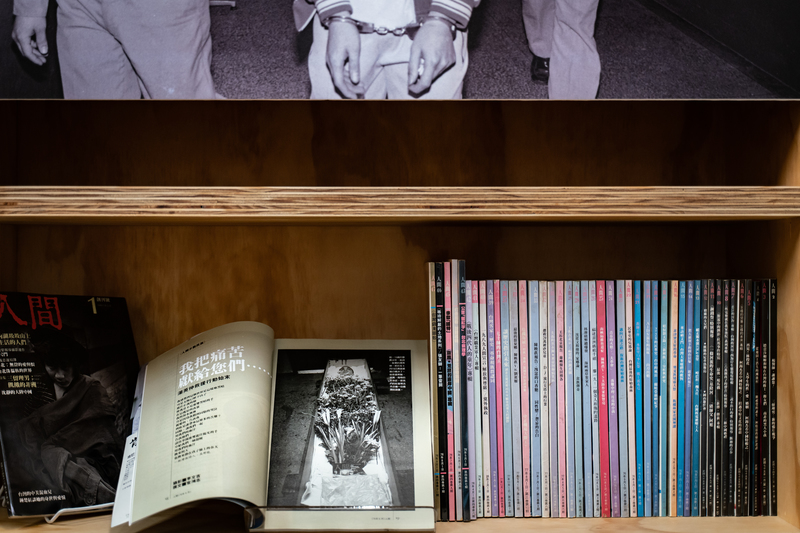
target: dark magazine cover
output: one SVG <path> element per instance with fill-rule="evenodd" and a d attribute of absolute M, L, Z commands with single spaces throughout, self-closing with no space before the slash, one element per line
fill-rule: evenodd
<path fill-rule="evenodd" d="M 63 509 L 80 508 L 113 503 L 125 440 L 130 430 L 131 402 L 139 366 L 126 303 L 122 297 L 52 296 L 18 293 L 0 293 L 0 429 L 10 516 L 52 515 Z"/>

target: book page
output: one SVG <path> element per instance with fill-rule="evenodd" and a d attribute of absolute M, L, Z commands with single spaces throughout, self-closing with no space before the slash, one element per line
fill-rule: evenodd
<path fill-rule="evenodd" d="M 148 364 L 141 416 L 131 518 L 133 522 L 177 505 L 208 498 L 242 499 L 255 505 L 264 505 L 264 489 L 266 483 L 269 411 L 272 383 L 271 372 L 274 335 L 272 329 L 261 323 L 237 321 L 200 334 L 160 356 Z"/>
<path fill-rule="evenodd" d="M 337 340 L 279 340 L 275 342 L 273 412 L 267 501 L 263 522 L 251 525 L 255 529 L 372 529 L 430 530 L 434 527 L 433 502 L 432 441 L 430 415 L 429 374 L 426 341 Z"/>

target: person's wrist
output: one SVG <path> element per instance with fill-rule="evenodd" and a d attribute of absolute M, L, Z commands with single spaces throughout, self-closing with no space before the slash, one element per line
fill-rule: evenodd
<path fill-rule="evenodd" d="M 419 26 L 423 26 L 431 24 L 441 25 L 443 27 L 447 28 L 450 33 L 452 38 L 455 39 L 457 29 L 454 21 L 442 14 L 435 12 L 431 12 L 424 18 Z"/>
<path fill-rule="evenodd" d="M 350 11 L 342 11 L 326 17 L 321 21 L 322 27 L 329 28 L 331 24 L 339 23 L 343 23 L 353 25 L 351 26 L 357 27 L 357 23 L 350 15 Z"/>

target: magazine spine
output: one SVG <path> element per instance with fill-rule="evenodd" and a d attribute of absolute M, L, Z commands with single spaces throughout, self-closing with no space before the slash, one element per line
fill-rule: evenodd
<path fill-rule="evenodd" d="M 642 289 L 640 280 L 634 280 L 633 285 L 634 359 L 635 393 L 635 418 L 636 436 L 635 440 L 636 481 L 637 516 L 645 516 L 644 477 L 644 423 L 643 372 L 642 327 Z"/>
<path fill-rule="evenodd" d="M 707 516 L 707 502 L 708 468 L 707 462 L 708 450 L 708 423 L 709 403 L 708 399 L 709 367 L 709 309 L 708 305 L 709 291 L 709 280 L 703 279 L 701 283 L 702 290 L 701 299 L 701 344 L 700 348 L 701 356 L 700 391 L 700 453 L 699 457 L 700 465 L 699 504 L 699 516 Z"/>
<path fill-rule="evenodd" d="M 582 361 L 583 369 L 582 379 L 583 393 L 584 450 L 585 517 L 600 517 L 599 441 L 597 384 L 596 329 L 595 325 L 596 319 L 592 319 L 592 306 L 596 306 L 596 298 L 593 281 L 583 280 L 581 284 Z"/>
<path fill-rule="evenodd" d="M 720 516 L 728 516 L 730 494 L 729 489 L 729 477 L 728 473 L 730 430 L 729 420 L 730 410 L 730 392 L 729 388 L 730 370 L 729 364 L 730 358 L 730 280 L 723 280 L 722 321 L 721 325 L 722 349 L 722 446 L 720 466 L 721 472 L 721 499 Z"/>
<path fill-rule="evenodd" d="M 677 476 L 678 405 L 678 388 L 679 328 L 678 324 L 679 308 L 679 282 L 673 279 L 670 283 L 670 318 L 669 322 L 670 332 L 670 394 L 669 398 L 670 412 L 669 471 L 669 516 L 677 516 Z"/>
<path fill-rule="evenodd" d="M 465 481 L 465 452 L 468 448 L 465 436 L 467 430 L 466 423 L 466 394 L 465 357 L 466 346 L 465 291 L 465 285 L 458 259 L 452 259 L 451 264 L 452 290 L 451 296 L 454 319 L 452 331 L 453 340 L 454 382 L 454 425 L 456 464 L 456 489 L 457 493 L 456 510 L 456 517 L 458 521 L 469 520 L 468 506 L 465 505 L 468 498 L 468 479 Z"/>
<path fill-rule="evenodd" d="M 495 359 L 495 329 L 494 296 L 494 284 L 492 280 L 486 281 L 487 298 L 487 363 L 488 385 L 487 393 L 489 406 L 490 460 L 490 477 L 491 517 L 499 517 L 499 482 L 498 445 L 497 410 L 496 386 L 497 378 Z"/>
<path fill-rule="evenodd" d="M 694 347 L 693 376 L 692 450 L 692 516 L 700 516 L 700 436 L 701 432 L 700 419 L 700 408 L 701 404 L 700 393 L 701 357 L 702 313 L 702 293 L 700 280 L 694 280 L 694 310 L 693 325 Z"/>
<path fill-rule="evenodd" d="M 660 431 L 660 413 L 659 406 L 660 396 L 659 392 L 660 384 L 660 365 L 659 360 L 660 356 L 659 345 L 660 332 L 659 323 L 659 281 L 651 280 L 651 307 L 652 367 L 652 451 L 652 517 L 660 516 Z"/>
<path fill-rule="evenodd" d="M 736 366 L 737 370 L 736 377 L 736 445 L 735 452 L 736 456 L 735 471 L 736 496 L 735 501 L 735 516 L 740 516 L 743 508 L 742 500 L 744 492 L 742 467 L 743 463 L 744 413 L 744 382 L 745 318 L 746 284 L 745 280 L 737 280 L 737 292 L 736 305 L 737 309 Z"/>
<path fill-rule="evenodd" d="M 557 420 L 558 434 L 557 438 L 558 454 L 558 479 L 559 517 L 568 517 L 568 477 L 567 456 L 566 391 L 565 344 L 565 316 L 564 303 L 565 293 L 563 280 L 558 280 L 556 284 L 556 333 L 557 355 L 556 365 L 557 373 Z"/>
<path fill-rule="evenodd" d="M 524 496 L 522 488 L 523 471 L 522 466 L 522 452 L 520 444 L 522 440 L 521 419 L 521 384 L 520 374 L 521 370 L 519 324 L 519 301 L 518 286 L 516 281 L 508 281 L 508 289 L 510 364 L 510 374 L 509 379 L 511 415 L 509 420 L 511 428 L 512 483 L 513 489 L 513 516 L 518 517 L 524 516 Z"/>
<path fill-rule="evenodd" d="M 595 285 L 596 289 L 595 308 L 595 335 L 593 340 L 597 354 L 598 376 L 598 422 L 599 466 L 601 486 L 600 500 L 601 504 L 601 517 L 611 517 L 612 510 L 611 499 L 611 484 L 609 438 L 609 413 L 610 395 L 608 378 L 611 374 L 608 364 L 606 352 L 605 287 L 605 280 L 598 280 Z"/>
<path fill-rule="evenodd" d="M 653 414 L 652 405 L 652 380 L 653 376 L 652 359 L 652 337 L 651 322 L 652 308 L 651 285 L 649 280 L 644 280 L 642 284 L 642 361 L 643 377 L 642 392 L 643 438 L 644 492 L 644 516 L 652 517 L 652 498 L 653 478 L 652 459 L 653 455 L 652 444 L 653 431 L 652 418 Z"/>
<path fill-rule="evenodd" d="M 447 392 L 447 454 L 448 494 L 448 521 L 456 521 L 455 460 L 455 443 L 454 428 L 453 367 L 452 326 L 452 298 L 451 267 L 450 263 L 444 263 L 444 300 L 445 322 L 445 338 L 446 360 L 445 377 Z"/>
<path fill-rule="evenodd" d="M 619 421 L 618 388 L 619 379 L 617 373 L 618 359 L 617 352 L 615 310 L 614 280 L 606 280 L 606 291 L 605 295 L 606 311 L 606 351 L 608 370 L 608 414 L 609 426 L 608 430 L 611 484 L 611 497 L 612 517 L 621 517 L 620 477 L 620 443 L 625 438 L 619 433 L 626 427 Z"/>
<path fill-rule="evenodd" d="M 541 343 L 540 338 L 539 310 L 540 306 L 539 285 L 538 281 L 528 281 L 529 309 L 528 314 L 529 318 L 530 360 L 529 374 L 530 386 L 530 405 L 531 449 L 530 453 L 531 463 L 531 515 L 535 517 L 542 517 L 542 474 L 541 447 L 542 449 L 540 382 L 541 377 L 540 364 Z"/>
<path fill-rule="evenodd" d="M 475 512 L 473 519 L 483 517 L 483 442 L 482 435 L 481 360 L 480 309 L 479 282 L 474 279 L 468 288 L 472 293 L 472 315 L 473 319 L 472 336 L 473 349 L 472 376 L 472 426 L 474 430 L 470 458 L 470 479 L 475 488 L 471 495 L 471 505 Z"/>
<path fill-rule="evenodd" d="M 761 516 L 769 516 L 769 415 L 769 337 L 769 309 L 770 305 L 769 294 L 769 280 L 765 279 L 761 281 L 761 329 L 760 333 L 761 345 L 761 433 L 760 452 L 761 462 L 760 466 Z"/>
<path fill-rule="evenodd" d="M 660 485 L 660 497 L 659 506 L 660 516 L 668 516 L 670 511 L 668 504 L 669 490 L 669 477 L 668 473 L 669 455 L 669 445 L 670 427 L 669 422 L 670 410 L 670 390 L 669 385 L 671 377 L 670 370 L 669 347 L 669 339 L 670 293 L 668 281 L 662 279 L 660 299 L 661 304 L 660 315 L 660 374 L 659 397 L 660 435 L 660 471 L 659 475 Z"/>
<path fill-rule="evenodd" d="M 778 501 L 777 492 L 777 424 L 778 420 L 777 415 L 777 337 L 777 279 L 769 279 L 769 296 L 770 300 L 769 313 L 769 336 L 768 345 L 769 369 L 768 385 L 769 393 L 769 458 L 768 462 L 769 474 L 769 516 L 778 516 L 777 505 Z"/>
<path fill-rule="evenodd" d="M 716 296 L 715 305 L 715 381 L 715 428 L 714 485 L 714 510 L 715 516 L 722 516 L 722 456 L 723 444 L 722 440 L 723 400 L 722 384 L 724 379 L 722 357 L 724 340 L 722 326 L 724 318 L 722 306 L 723 302 L 724 286 L 722 280 L 717 279 L 715 283 L 715 292 Z"/>
<path fill-rule="evenodd" d="M 503 405 L 502 331 L 501 316 L 501 297 L 500 280 L 493 280 L 494 290 L 494 331 L 495 347 L 494 360 L 496 380 L 494 392 L 495 396 L 497 443 L 498 494 L 498 510 L 500 518 L 506 516 L 505 460 L 504 456 L 505 450 L 504 441 L 505 433 L 504 428 Z"/>
<path fill-rule="evenodd" d="M 684 516 L 683 508 L 684 500 L 684 440 L 685 378 L 686 364 L 685 366 L 686 352 L 686 281 L 679 281 L 678 320 L 678 373 L 677 404 L 677 446 L 675 450 L 675 455 L 677 462 L 677 474 L 675 479 L 676 487 L 676 516 Z"/>
<path fill-rule="evenodd" d="M 515 513 L 514 450 L 514 444 L 512 404 L 512 370 L 511 359 L 509 305 L 509 284 L 507 280 L 501 280 L 500 285 L 501 304 L 502 352 L 502 405 L 503 427 L 504 488 L 505 502 L 505 516 L 513 517 Z"/>
<path fill-rule="evenodd" d="M 563 429 L 559 427 L 558 371 L 558 346 L 556 311 L 556 282 L 548 282 L 548 328 L 550 335 L 548 344 L 549 350 L 549 392 L 551 402 L 550 407 L 550 481 L 551 517 L 566 517 L 566 513 L 561 513 L 561 494 L 566 498 L 566 490 L 562 494 L 560 490 L 559 467 L 559 438 L 563 438 Z"/>
<path fill-rule="evenodd" d="M 585 510 L 586 494 L 585 483 L 590 481 L 590 477 L 584 478 L 584 437 L 582 384 L 583 380 L 581 350 L 582 343 L 581 316 L 581 293 L 579 281 L 572 281 L 573 294 L 572 303 L 573 327 L 573 358 L 574 366 L 573 370 L 574 388 L 574 412 L 575 444 L 574 450 L 575 456 L 576 500 L 576 517 L 586 517 Z"/>
<path fill-rule="evenodd" d="M 528 517 L 532 516 L 531 489 L 531 447 L 530 402 L 530 386 L 529 371 L 530 367 L 529 352 L 528 294 L 527 282 L 523 280 L 517 280 L 519 305 L 518 310 L 520 366 L 519 372 L 521 415 L 521 434 L 522 471 L 523 516 Z"/>
<path fill-rule="evenodd" d="M 433 381 L 431 389 L 436 393 L 431 395 L 431 405 L 433 436 L 433 457 L 434 469 L 433 473 L 434 491 L 434 514 L 437 519 L 441 519 L 442 514 L 441 503 L 441 473 L 439 447 L 439 412 L 438 414 L 441 371 L 441 361 L 439 357 L 440 351 L 437 339 L 440 339 L 438 328 L 441 320 L 439 309 L 437 305 L 438 288 L 437 263 L 429 261 L 426 266 L 429 280 L 429 311 L 431 321 L 429 327 L 429 350 L 430 376 Z"/>
<path fill-rule="evenodd" d="M 487 290 L 487 284 L 485 280 L 480 280 L 479 286 L 480 332 L 480 366 L 481 400 L 482 453 L 483 479 L 482 485 L 483 491 L 483 517 L 492 517 L 492 459 L 489 386 L 488 345 L 489 334 L 488 329 Z"/>
<path fill-rule="evenodd" d="M 541 437 L 540 441 L 541 457 L 542 517 L 551 517 L 551 496 L 550 491 L 551 487 L 550 460 L 550 396 L 549 347 L 550 343 L 549 334 L 549 287 L 547 281 L 539 281 L 539 318 L 540 340 L 540 403 L 541 407 L 540 424 Z"/>
<path fill-rule="evenodd" d="M 625 338 L 626 369 L 625 376 L 626 381 L 628 434 L 628 474 L 629 516 L 634 517 L 638 516 L 637 487 L 637 459 L 636 452 L 637 448 L 636 425 L 636 399 L 634 339 L 632 280 L 625 280 L 624 290 L 625 304 L 625 326 L 624 330 Z"/>
<path fill-rule="evenodd" d="M 736 498 L 736 432 L 737 394 L 736 390 L 737 382 L 737 323 L 738 319 L 737 290 L 737 280 L 730 280 L 728 306 L 729 310 L 728 333 L 728 379 L 726 384 L 728 391 L 728 414 L 727 418 L 728 428 L 726 475 L 727 485 L 727 497 L 726 516 L 735 516 Z"/>
<path fill-rule="evenodd" d="M 692 516 L 691 504 L 692 454 L 693 393 L 694 359 L 694 284 L 692 280 L 687 281 L 686 300 L 685 342 L 686 348 L 685 368 L 684 423 L 684 475 L 683 506 L 684 516 Z"/>
<path fill-rule="evenodd" d="M 564 382 L 566 402 L 565 407 L 566 443 L 567 485 L 568 494 L 567 507 L 567 516 L 573 519 L 576 515 L 576 485 L 577 481 L 575 453 L 575 438 L 576 434 L 574 420 L 574 368 L 573 355 L 574 345 L 573 341 L 574 337 L 572 303 L 572 281 L 564 281 L 564 353 L 563 362 L 565 378 Z"/>
<path fill-rule="evenodd" d="M 618 403 L 617 410 L 619 421 L 619 437 L 618 441 L 619 453 L 620 513 L 623 518 L 631 516 L 630 502 L 631 504 L 630 467 L 629 454 L 635 454 L 635 447 L 630 451 L 629 446 L 629 439 L 632 435 L 628 424 L 634 419 L 629 415 L 628 404 L 633 403 L 628 401 L 628 378 L 632 379 L 627 370 L 627 354 L 625 284 L 624 280 L 616 280 L 616 306 L 617 368 L 618 378 L 617 387 Z"/>
<path fill-rule="evenodd" d="M 476 500 L 475 457 L 475 442 L 474 409 L 474 362 L 473 325 L 472 299 L 471 280 L 466 280 L 466 335 L 465 339 L 466 399 L 465 409 L 467 413 L 467 421 L 466 421 L 468 449 L 466 461 L 471 467 L 468 471 L 467 482 L 464 486 L 468 488 L 469 500 L 469 508 L 465 510 L 465 516 L 472 520 L 477 518 Z"/>

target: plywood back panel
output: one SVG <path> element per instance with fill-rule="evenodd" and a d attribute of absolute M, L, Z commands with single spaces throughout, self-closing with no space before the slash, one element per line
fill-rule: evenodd
<path fill-rule="evenodd" d="M 21 184 L 146 185 L 348 185 L 356 186 L 451 185 L 776 185 L 795 134 L 788 117 L 797 104 L 789 102 L 463 102 L 333 102 L 275 101 L 271 102 L 99 102 L 0 102 L 0 115 L 7 108 L 16 122 L 13 130 L 18 141 L 13 179 Z"/>

